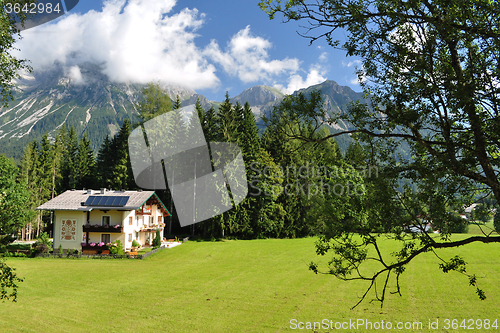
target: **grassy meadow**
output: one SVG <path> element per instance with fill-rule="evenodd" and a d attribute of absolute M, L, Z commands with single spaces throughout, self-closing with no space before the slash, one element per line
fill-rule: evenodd
<path fill-rule="evenodd" d="M 500 319 L 500 244 L 475 244 L 455 250 L 442 250 L 438 253 L 446 258 L 453 256 L 455 251 L 463 255 L 468 263 L 468 272 L 476 274 L 487 295 L 486 301 L 480 301 L 464 276 L 454 272 L 445 274 L 438 269 L 438 260 L 429 253 L 414 261 L 401 278 L 402 297 L 389 294 L 383 308 L 376 302 L 365 301 L 354 310 L 350 310 L 367 287 L 365 282 L 344 282 L 328 275 L 316 275 L 308 270 L 307 263 L 315 259 L 326 263 L 327 258 L 318 258 L 315 253 L 314 238 L 294 239 L 243 240 L 216 242 L 187 242 L 180 246 L 159 252 L 143 260 L 105 260 L 37 258 L 7 258 L 7 263 L 17 268 L 18 274 L 26 280 L 20 284 L 18 303 L 0 303 L 0 332 L 286 332 L 290 331 L 319 332 L 364 332 L 368 329 L 292 329 L 291 320 L 296 318 L 297 322 L 318 322 L 324 319 L 341 322 L 361 319 L 374 322 L 422 322 L 424 329 L 417 332 L 459 332 L 464 330 L 444 329 L 444 319 Z M 439 330 L 427 330 L 429 320 L 439 320 Z M 383 243 L 384 251 L 396 250 L 395 243 L 387 241 Z M 476 332 L 497 330 L 475 330 Z"/>

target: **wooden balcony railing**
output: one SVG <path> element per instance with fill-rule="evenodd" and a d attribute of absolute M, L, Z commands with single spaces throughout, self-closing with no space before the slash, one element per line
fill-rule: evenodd
<path fill-rule="evenodd" d="M 123 231 L 123 226 L 119 225 L 106 225 L 104 226 L 100 225 L 86 224 L 84 225 L 83 226 L 83 231 L 86 232 L 91 232 L 112 233 L 122 233 Z"/>

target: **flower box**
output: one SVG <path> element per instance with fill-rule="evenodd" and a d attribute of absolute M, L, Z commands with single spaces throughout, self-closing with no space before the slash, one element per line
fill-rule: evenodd
<path fill-rule="evenodd" d="M 122 233 L 123 229 L 124 228 L 120 225 L 107 225 L 103 226 L 99 225 L 98 225 L 87 224 L 83 225 L 83 231 L 86 232 L 95 232 L 114 233 Z"/>

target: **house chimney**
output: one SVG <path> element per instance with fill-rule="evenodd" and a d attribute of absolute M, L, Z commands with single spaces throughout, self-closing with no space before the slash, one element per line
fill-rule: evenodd
<path fill-rule="evenodd" d="M 106 192 L 106 188 L 101 188 L 100 190 L 101 194 L 105 194 Z"/>
<path fill-rule="evenodd" d="M 94 194 L 94 190 L 90 189 L 88 189 L 87 192 L 87 194 L 92 195 Z"/>

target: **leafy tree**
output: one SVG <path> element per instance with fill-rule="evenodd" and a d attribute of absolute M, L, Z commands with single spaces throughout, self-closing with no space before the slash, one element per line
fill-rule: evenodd
<path fill-rule="evenodd" d="M 321 107 L 323 102 L 319 93 L 314 90 L 309 97 L 301 93 L 285 97 L 281 103 L 274 107 L 270 117 L 263 117 L 267 126 L 262 138 L 262 144 L 270 153 L 276 163 L 280 165 L 282 172 L 284 193 L 278 199 L 281 203 L 286 214 L 286 222 L 282 232 L 282 236 L 295 237 L 316 234 L 325 230 L 323 223 L 314 212 L 322 201 L 325 205 L 331 198 L 325 195 L 331 185 L 328 175 L 330 170 L 337 170 L 342 159 L 337 142 L 333 139 L 327 139 L 320 142 L 313 141 L 324 136 L 329 132 L 322 124 L 318 123 L 314 115 Z M 310 136 L 310 140 L 302 140 Z M 322 197 L 324 201 L 318 198 Z"/>
<path fill-rule="evenodd" d="M 491 212 L 487 205 L 482 203 L 480 203 L 474 208 L 473 212 L 473 216 L 474 220 L 478 220 L 484 223 L 485 223 L 491 220 Z"/>
<path fill-rule="evenodd" d="M 360 132 L 359 138 L 368 144 L 377 157 L 371 161 L 378 164 L 384 177 L 407 181 L 417 186 L 415 191 L 392 191 L 391 199 L 382 203 L 393 222 L 371 213 L 366 219 L 386 223 L 391 232 L 388 236 L 399 241 L 402 247 L 391 260 L 379 254 L 375 257 L 367 256 L 363 249 L 368 246 L 377 249 L 381 235 L 361 234 L 361 242 L 347 235 L 325 239 L 318 246 L 318 254 L 335 253 L 328 272 L 344 280 L 359 278 L 367 280 L 370 284 L 363 300 L 379 279 L 387 281 L 393 273 L 396 277 L 396 292 L 400 292 L 399 277 L 411 261 L 422 253 L 480 242 L 487 243 L 500 242 L 500 237 L 489 234 L 468 237 L 460 240 L 449 240 L 449 233 L 454 222 L 446 211 L 447 206 L 469 205 L 476 191 L 492 191 L 498 203 L 500 196 L 499 160 L 498 155 L 500 126 L 498 121 L 499 103 L 500 6 L 490 0 L 422 1 L 377 0 L 365 1 L 335 0 L 312 2 L 289 0 L 262 0 L 259 5 L 273 18 L 280 12 L 288 20 L 306 21 L 311 42 L 324 37 L 331 46 L 345 50 L 347 55 L 359 57 L 363 64 L 357 73 L 362 86 L 371 99 L 370 105 L 359 102 L 352 105 L 346 113 L 329 118 L 320 113 L 317 118 L 328 123 L 334 123 L 341 119 L 350 122 L 355 129 L 347 132 L 332 134 L 321 139 L 347 133 Z M 418 211 L 427 215 L 437 229 L 448 230 L 435 237 L 425 232 L 417 235 L 405 235 L 402 226 L 415 223 Z M 477 277 L 465 272 L 465 261 L 458 255 L 443 261 L 440 267 L 445 273 L 452 270 L 466 275 L 480 299 L 486 299 L 485 293 L 477 285 Z M 372 274 L 361 274 L 358 267 L 365 262 L 374 260 L 383 266 Z M 404 146 L 414 158 L 404 160 L 394 156 L 395 149 Z M 336 40 L 333 33 L 341 28 L 345 34 L 345 42 Z M 375 297 L 383 304 L 388 283 Z"/>
<path fill-rule="evenodd" d="M 29 193 L 26 189 L 26 184 L 22 181 L 18 181 L 18 169 L 13 162 L 3 155 L 0 155 L 0 243 L 5 245 L 13 240 L 12 236 L 33 217 L 34 213 L 29 207 L 32 199 Z"/>
<path fill-rule="evenodd" d="M 29 208 L 34 209 L 40 203 L 39 196 L 40 173 L 39 162 L 39 157 L 38 153 L 37 142 L 33 141 L 26 146 L 24 150 L 20 166 L 20 170 L 18 178 L 20 183 L 24 183 L 26 189 L 31 195 L 32 199 L 29 203 Z M 27 226 L 22 225 L 21 235 L 21 239 L 31 240 L 32 221 L 28 221 Z M 37 219 L 41 218 L 39 213 L 35 215 Z"/>
<path fill-rule="evenodd" d="M 0 158 L 0 243 L 7 241 L 12 233 L 28 221 L 32 212 L 27 207 L 28 197 L 25 186 L 17 186 L 16 181 L 18 171 L 13 164 L 2 155 Z M 11 54 L 17 38 L 21 38 L 20 31 L 12 17 L 6 13 L 6 0 L 0 0 L 0 29 L 1 33 L 0 44 L 0 104 L 6 107 L 11 100 L 13 100 L 12 89 L 15 83 L 15 79 L 20 77 L 20 72 L 24 70 L 29 72 L 31 69 L 26 60 L 19 59 Z M 17 293 L 18 283 L 23 281 L 15 273 L 15 269 L 11 268 L 2 261 L 0 261 L 0 299 L 16 301 Z M 21 11 L 19 15 L 21 25 L 23 25 L 27 17 L 25 13 Z M 31 0 L 17 0 L 20 6 L 34 2 Z M 17 213 L 21 215 L 11 215 Z M 21 205 L 16 207 L 17 204 Z"/>
<path fill-rule="evenodd" d="M 469 225 L 468 221 L 460 216 L 460 214 L 455 212 L 450 212 L 451 218 L 455 223 L 453 224 L 451 229 L 450 232 L 453 233 L 468 233 Z"/>
<path fill-rule="evenodd" d="M 500 234 L 500 214 L 498 213 L 496 213 L 494 217 L 494 228 L 496 232 Z"/>
<path fill-rule="evenodd" d="M 0 299 L 4 300 L 11 300 L 16 303 L 17 299 L 17 295 L 18 283 L 23 281 L 23 279 L 18 277 L 15 272 L 15 268 L 11 268 L 5 263 L 2 258 L 0 261 Z"/>
<path fill-rule="evenodd" d="M 16 25 L 16 23 L 11 16 L 7 14 L 5 4 L 8 3 L 18 3 L 21 9 L 26 4 L 36 2 L 33 0 L 20 0 L 14 1 L 0 0 L 0 31 L 2 31 L 0 42 L 1 59 L 0 62 L 0 97 L 2 106 L 7 106 L 9 101 L 13 100 L 12 89 L 14 86 L 14 80 L 20 77 L 20 72 L 24 70 L 25 71 L 31 72 L 32 68 L 28 65 L 28 61 L 20 59 L 10 54 L 13 50 L 17 50 L 14 46 L 17 38 L 21 38 L 20 31 Z M 26 13 L 21 10 L 18 16 L 22 25 L 27 18 Z"/>
<path fill-rule="evenodd" d="M 172 103 L 170 98 L 164 90 L 160 86 L 158 83 L 148 83 L 146 87 L 142 91 L 142 99 L 136 104 L 136 108 L 138 112 L 138 116 L 142 123 L 147 121 L 157 116 L 165 113 L 172 110 Z"/>
<path fill-rule="evenodd" d="M 0 155 L 0 246 L 9 244 L 14 238 L 12 236 L 34 216 L 34 212 L 30 208 L 30 195 L 26 188 L 26 184 L 22 181 L 18 182 L 18 170 L 14 163 L 3 155 Z M 15 269 L 10 267 L 2 260 L 0 262 L 0 299 L 16 301 L 17 297 L 17 293 L 18 283 L 24 281 L 15 274 Z"/>

